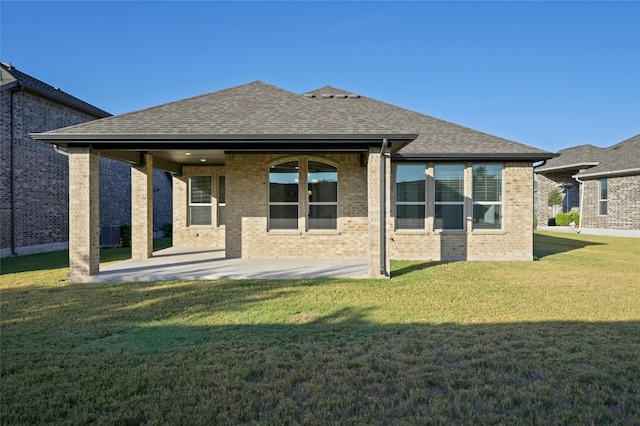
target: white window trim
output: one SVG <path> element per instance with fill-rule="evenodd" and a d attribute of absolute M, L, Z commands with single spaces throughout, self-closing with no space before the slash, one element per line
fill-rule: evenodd
<path fill-rule="evenodd" d="M 215 198 L 216 202 L 216 216 L 215 220 L 218 227 L 224 228 L 225 224 L 220 224 L 220 207 L 226 207 L 226 176 L 224 173 L 216 174 L 216 179 L 217 189 Z M 225 202 L 220 202 L 220 177 L 225 177 Z"/>
<path fill-rule="evenodd" d="M 187 218 L 189 227 L 212 227 L 215 219 L 213 209 L 214 204 L 215 206 L 214 197 L 214 186 L 213 175 L 209 174 L 194 174 L 188 176 L 188 213 Z M 191 198 L 192 192 L 192 177 L 209 177 L 211 180 L 211 192 L 212 190 L 211 199 L 212 201 L 209 203 L 196 203 L 192 202 Z M 203 207 L 205 206 L 209 206 L 211 210 L 211 223 L 207 225 L 199 224 L 195 225 L 191 224 L 191 207 Z"/>
<path fill-rule="evenodd" d="M 476 202 L 473 198 L 472 206 L 472 213 L 471 217 L 472 221 L 472 230 L 479 231 L 485 231 L 489 232 L 493 231 L 498 232 L 503 230 L 504 224 L 504 209 L 502 208 L 504 199 L 505 188 L 504 169 L 504 164 L 498 163 L 476 163 L 471 165 L 472 175 L 472 191 L 471 196 L 473 197 L 474 192 L 475 188 L 473 186 L 473 168 L 476 166 L 501 166 L 501 192 L 500 197 L 502 201 L 496 202 L 487 202 L 489 201 Z M 486 206 L 498 205 L 501 206 L 500 213 L 500 228 L 481 228 L 477 229 L 473 223 L 473 205 Z"/>
<path fill-rule="evenodd" d="M 607 216 L 608 214 L 608 182 L 607 178 L 603 178 L 598 180 L 598 185 L 597 189 L 598 193 L 598 207 L 597 205 L 598 211 L 598 216 Z M 607 198 L 601 198 L 602 190 L 602 182 L 606 182 L 607 190 Z M 602 203 L 605 203 L 606 207 L 606 213 L 601 213 L 601 207 Z"/>
<path fill-rule="evenodd" d="M 406 165 L 415 165 L 424 166 L 424 176 L 425 188 L 424 201 L 419 202 L 411 201 L 397 201 L 397 192 L 398 194 L 397 185 L 398 185 L 397 178 L 397 169 L 405 164 L 398 164 L 395 169 L 396 175 L 394 191 L 395 205 L 396 205 L 394 223 L 395 230 L 402 232 L 421 231 L 426 230 L 428 213 L 428 196 L 429 192 L 428 183 L 428 165 L 423 163 L 418 164 L 406 164 Z M 424 222 L 424 228 L 398 228 L 398 211 L 397 206 L 401 205 L 420 206 L 424 207 L 424 213 L 425 217 Z"/>
<path fill-rule="evenodd" d="M 299 233 L 300 223 L 300 211 L 302 205 L 301 201 L 300 186 L 300 176 L 301 158 L 289 158 L 269 165 L 267 171 L 267 180 L 268 184 L 267 193 L 267 231 L 273 233 Z M 271 190 L 271 179 L 270 181 L 271 174 L 270 169 L 284 163 L 295 162 L 299 165 L 297 166 L 298 182 L 298 200 L 295 202 L 272 202 L 270 194 Z M 284 229 L 278 228 L 274 230 L 271 226 L 271 206 L 279 206 L 277 205 L 289 206 L 296 205 L 298 209 L 297 221 L 298 227 L 296 228 Z"/>
<path fill-rule="evenodd" d="M 306 173 L 305 182 L 299 182 L 300 184 L 305 186 L 304 193 L 306 196 L 306 231 L 310 233 L 334 233 L 339 231 L 340 215 L 340 174 L 338 166 L 323 159 L 313 158 L 300 158 L 299 163 L 303 161 L 305 162 L 305 167 Z M 324 164 L 336 168 L 336 202 L 313 202 L 309 201 L 308 191 L 309 189 L 309 163 L 311 161 Z M 336 228 L 332 229 L 312 228 L 309 227 L 310 206 L 322 206 L 324 205 L 336 207 Z"/>
<path fill-rule="evenodd" d="M 458 232 L 466 230 L 466 204 L 465 200 L 466 196 L 465 192 L 466 176 L 466 171 L 467 167 L 465 164 L 457 163 L 435 163 L 433 167 L 433 188 L 434 212 L 433 223 L 434 231 L 443 232 Z M 461 166 L 463 167 L 463 178 L 462 182 L 463 194 L 463 200 L 454 202 L 450 201 L 442 202 L 444 201 L 436 201 L 436 185 L 437 187 L 436 169 L 438 165 Z M 463 210 L 462 213 L 463 220 L 462 221 L 462 228 L 437 228 L 436 225 L 436 214 L 435 216 L 436 207 L 443 205 L 461 205 Z"/>

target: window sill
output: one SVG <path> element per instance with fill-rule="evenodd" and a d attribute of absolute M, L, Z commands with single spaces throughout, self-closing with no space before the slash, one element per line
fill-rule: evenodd
<path fill-rule="evenodd" d="M 338 230 L 307 230 L 306 234 L 315 235 L 341 235 L 342 233 Z"/>
<path fill-rule="evenodd" d="M 303 235 L 301 234 L 303 233 L 296 229 L 294 230 L 281 230 L 275 229 L 277 230 L 269 230 L 267 231 L 267 235 L 276 236 L 284 236 Z"/>
<path fill-rule="evenodd" d="M 397 229 L 393 231 L 393 233 L 399 235 L 428 235 L 432 232 L 425 229 Z"/>
<path fill-rule="evenodd" d="M 446 230 L 439 229 L 432 231 L 437 235 L 443 234 L 454 235 L 464 235 L 468 233 L 466 230 Z"/>
<path fill-rule="evenodd" d="M 473 230 L 470 234 L 477 235 L 505 235 L 508 233 L 502 229 L 491 230 L 487 229 L 479 229 L 477 230 Z"/>

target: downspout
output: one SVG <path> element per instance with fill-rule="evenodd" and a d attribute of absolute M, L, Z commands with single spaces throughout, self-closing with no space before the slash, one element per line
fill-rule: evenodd
<path fill-rule="evenodd" d="M 388 143 L 388 139 L 383 139 L 380 155 L 380 263 L 381 261 L 380 272 L 382 276 L 389 277 L 389 273 L 386 269 L 386 217 L 386 162 L 385 153 Z"/>
<path fill-rule="evenodd" d="M 60 148 L 59 146 L 54 144 L 53 147 L 55 152 L 59 154 L 63 155 L 67 157 L 69 157 L 69 152 L 61 149 Z"/>
<path fill-rule="evenodd" d="M 574 178 L 580 185 L 580 197 L 579 201 L 580 205 L 579 216 L 579 223 L 577 231 L 577 233 L 580 233 L 582 228 L 583 219 L 583 215 L 584 193 L 584 182 L 580 180 L 577 176 L 576 177 L 575 175 L 571 177 Z"/>

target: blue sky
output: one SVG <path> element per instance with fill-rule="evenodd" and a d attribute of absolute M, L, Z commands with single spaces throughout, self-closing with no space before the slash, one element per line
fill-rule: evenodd
<path fill-rule="evenodd" d="M 330 85 L 550 151 L 587 143 L 606 147 L 640 133 L 640 2 L 216 2 L 210 1 L 188 2 L 147 1 L 141 2 L 37 2 L 0 1 L 1 36 L 0 58 L 21 70 L 115 115 L 259 80 L 299 93 Z"/>

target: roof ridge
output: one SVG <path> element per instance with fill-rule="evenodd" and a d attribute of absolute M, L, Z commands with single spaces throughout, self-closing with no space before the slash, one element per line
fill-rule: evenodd
<path fill-rule="evenodd" d="M 167 107 L 171 105 L 206 97 L 215 94 L 219 94 L 245 87 L 253 85 L 262 85 L 275 88 L 287 92 L 286 90 L 278 88 L 278 87 L 264 82 L 260 80 L 257 80 L 231 87 L 213 91 L 202 94 L 167 102 L 162 104 L 149 107 L 146 107 L 100 119 L 101 122 L 106 122 L 114 120 L 120 117 L 124 117 L 139 113 L 151 111 Z M 86 125 L 86 123 L 81 123 L 71 126 L 65 127 L 58 130 L 68 130 Z M 51 132 L 57 131 L 55 130 Z"/>

